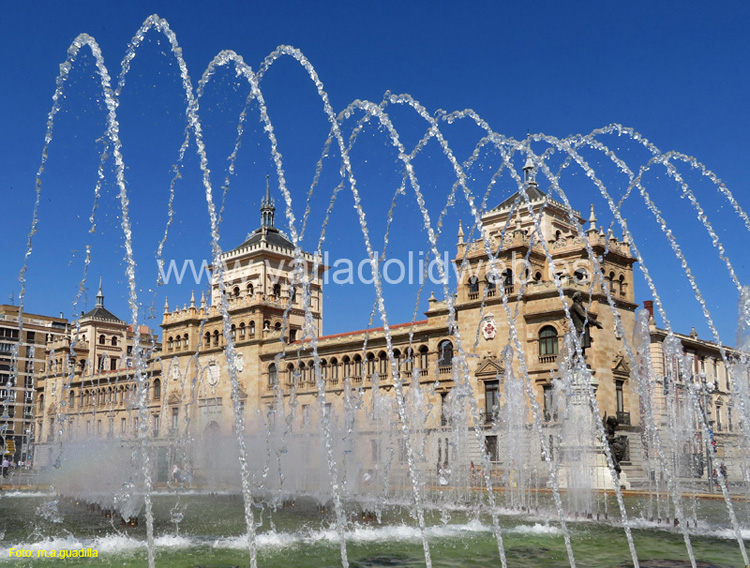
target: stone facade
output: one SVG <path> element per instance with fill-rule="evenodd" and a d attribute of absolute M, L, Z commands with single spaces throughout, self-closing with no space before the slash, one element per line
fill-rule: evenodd
<path fill-rule="evenodd" d="M 641 418 L 623 338 L 633 337 L 636 307 L 633 286 L 633 258 L 628 244 L 597 227 L 593 207 L 588 219 L 539 191 L 530 164 L 526 164 L 524 195 L 519 192 L 482 216 L 480 238 L 468 242 L 459 226 L 455 263 L 460 267 L 456 295 L 446 299 L 430 298 L 426 319 L 380 328 L 323 336 L 322 276 L 326 268 L 313 254 L 299 251 L 274 225 L 274 205 L 267 187 L 261 210 L 261 225 L 240 246 L 223 254 L 222 265 L 213 267 L 210 299 L 193 297 L 181 308 L 164 307 L 161 345 L 144 329 L 140 339 L 149 341 L 146 356 L 148 423 L 136 425 L 134 372 L 128 363 L 134 335 L 126 324 L 104 310 L 103 303 L 82 318 L 66 344 L 48 344 L 48 368 L 39 385 L 38 442 L 44 446 L 59 437 L 96 436 L 135 437 L 139 427 L 158 445 L 167 448 L 173 439 L 230 435 L 235 427 L 235 408 L 249 424 L 269 426 L 277 413 L 285 413 L 295 432 L 308 432 L 323 413 L 354 416 L 357 431 L 373 438 L 371 457 L 375 461 L 384 429 L 398 432 L 400 424 L 380 421 L 373 410 L 382 399 L 392 401 L 420 383 L 423 402 L 416 427 L 422 439 L 429 469 L 448 461 L 448 447 L 460 448 L 465 461 L 503 465 L 503 448 L 497 446 L 499 401 L 506 376 L 522 377 L 535 401 L 525 411 L 530 424 L 536 415 L 542 429 L 555 429 L 558 418 L 551 396 L 562 358 L 575 359 L 562 339 L 575 329 L 600 413 L 617 416 L 623 434 L 637 444 Z M 468 408 L 463 425 L 477 435 L 456 433 L 453 393 L 471 393 L 461 404 Z M 67 353 L 74 353 L 73 381 L 68 384 L 62 371 Z M 588 327 L 577 329 L 573 314 L 576 296 Z M 540 435 L 532 439 L 531 453 L 541 456 Z M 161 463 L 178 459 L 165 449 Z M 359 407 L 351 409 L 352 392 L 357 393 Z M 234 358 L 226 356 L 230 334 Z M 405 416 L 409 409 L 398 403 L 398 412 Z"/>

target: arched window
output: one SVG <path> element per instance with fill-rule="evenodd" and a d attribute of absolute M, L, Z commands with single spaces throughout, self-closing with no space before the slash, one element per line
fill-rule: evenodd
<path fill-rule="evenodd" d="M 488 273 L 486 276 L 486 280 L 487 296 L 494 296 L 496 291 L 496 284 L 495 282 L 496 278 L 494 274 Z"/>
<path fill-rule="evenodd" d="M 419 348 L 419 366 L 422 374 L 426 374 L 428 367 L 428 347 L 424 345 Z"/>
<path fill-rule="evenodd" d="M 414 361 L 414 351 L 412 347 L 408 347 L 405 352 L 404 357 L 403 367 L 405 372 L 411 374 L 413 369 Z"/>
<path fill-rule="evenodd" d="M 219 344 L 219 331 L 217 330 L 216 329 L 213 333 L 213 344 L 214 346 L 218 346 Z"/>
<path fill-rule="evenodd" d="M 324 381 L 327 381 L 329 377 L 329 370 L 328 365 L 326 359 L 322 359 L 320 362 L 321 372 L 321 376 Z"/>
<path fill-rule="evenodd" d="M 368 353 L 367 356 L 367 375 L 368 377 L 372 376 L 375 372 L 375 355 L 372 353 Z"/>
<path fill-rule="evenodd" d="M 236 285 L 233 289 L 233 296 L 237 298 L 240 294 L 240 288 L 237 286 Z"/>
<path fill-rule="evenodd" d="M 438 363 L 439 367 L 450 367 L 452 363 L 453 355 L 453 346 L 451 340 L 444 340 L 439 343 L 438 348 L 438 352 L 439 356 Z"/>
<path fill-rule="evenodd" d="M 304 362 L 299 363 L 299 379 L 301 383 L 303 383 L 307 382 L 308 370 Z"/>
<path fill-rule="evenodd" d="M 40 394 L 39 399 L 39 411 L 42 412 L 44 408 L 44 395 L 42 394 Z"/>
<path fill-rule="evenodd" d="M 185 349 L 188 349 L 189 347 L 189 336 L 186 332 L 183 337 L 183 345 Z"/>
<path fill-rule="evenodd" d="M 334 357 L 331 361 L 330 379 L 333 381 L 337 381 L 339 377 L 339 367 L 338 360 Z"/>
<path fill-rule="evenodd" d="M 294 365 L 290 362 L 287 366 L 287 380 L 289 385 L 292 385 L 294 381 Z"/>
<path fill-rule="evenodd" d="M 211 336 L 210 332 L 206 332 L 204 336 L 204 346 L 206 347 L 210 347 Z"/>
<path fill-rule="evenodd" d="M 479 280 L 477 276 L 473 275 L 468 279 L 468 283 L 467 283 L 470 295 L 471 294 L 478 294 L 479 290 Z"/>
<path fill-rule="evenodd" d="M 585 269 L 581 268 L 578 269 L 574 271 L 574 278 L 577 283 L 584 283 L 588 282 L 588 273 Z"/>
<path fill-rule="evenodd" d="M 161 396 L 161 384 L 160 379 L 155 379 L 153 383 L 153 399 L 156 400 L 160 400 Z"/>
<path fill-rule="evenodd" d="M 235 324 L 232 324 L 231 327 L 230 336 L 231 334 L 231 339 L 234 341 L 236 337 L 236 328 Z"/>
<path fill-rule="evenodd" d="M 270 321 L 268 320 L 264 320 L 263 326 L 263 330 L 265 331 L 269 331 L 270 329 Z"/>
<path fill-rule="evenodd" d="M 244 339 L 245 337 L 246 331 L 246 327 L 244 322 L 241 322 L 239 328 L 239 335 L 240 339 Z"/>
<path fill-rule="evenodd" d="M 103 344 L 102 345 L 106 344 L 106 338 L 103 334 L 99 336 L 99 344 Z"/>
<path fill-rule="evenodd" d="M 610 272 L 608 277 L 610 290 L 611 293 L 614 293 L 616 284 L 615 276 L 614 272 Z"/>
<path fill-rule="evenodd" d="M 379 373 L 381 377 L 385 377 L 388 373 L 388 363 L 387 354 L 383 351 L 381 351 L 378 356 L 379 360 Z"/>
<path fill-rule="evenodd" d="M 504 287 L 513 287 L 514 284 L 513 279 L 513 272 L 511 269 L 507 269 L 502 273 L 503 283 Z"/>
<path fill-rule="evenodd" d="M 254 287 L 252 283 L 248 283 L 247 288 L 247 292 L 250 297 L 252 297 L 254 294 Z"/>
<path fill-rule="evenodd" d="M 353 378 L 357 379 L 361 379 L 362 375 L 362 357 L 358 354 L 354 356 L 354 361 Z"/>
<path fill-rule="evenodd" d="M 272 387 L 278 384 L 278 380 L 277 369 L 275 363 L 271 363 L 268 368 L 268 385 Z"/>
<path fill-rule="evenodd" d="M 344 377 L 345 379 L 351 377 L 351 361 L 349 357 L 350 356 L 344 356 L 343 361 L 342 359 Z"/>
<path fill-rule="evenodd" d="M 251 337 L 255 335 L 255 322 L 253 321 L 251 321 L 249 326 L 250 330 L 250 332 L 249 332 Z"/>
<path fill-rule="evenodd" d="M 175 340 L 175 347 L 178 351 L 181 347 L 181 339 L 179 335 L 178 335 Z"/>
<path fill-rule="evenodd" d="M 118 345 L 118 341 L 116 336 L 113 336 L 111 340 L 111 344 L 112 346 L 116 346 Z"/>
<path fill-rule="evenodd" d="M 289 289 L 289 298 L 291 303 L 294 303 L 296 299 L 296 289 L 294 286 L 290 286 Z"/>
<path fill-rule="evenodd" d="M 542 274 L 541 271 L 537 271 L 534 275 L 534 281 L 537 282 L 541 282 L 542 278 Z"/>
<path fill-rule="evenodd" d="M 619 281 L 620 293 L 621 295 L 625 295 L 627 287 L 625 283 L 625 279 L 624 275 L 621 274 L 619 277 Z"/>
<path fill-rule="evenodd" d="M 273 294 L 276 299 L 280 299 L 279 298 L 281 294 L 281 284 L 277 283 L 273 285 Z"/>
<path fill-rule="evenodd" d="M 280 331 L 281 329 L 281 322 L 279 322 L 277 321 L 274 325 L 274 330 L 276 331 Z"/>
<path fill-rule="evenodd" d="M 556 355 L 558 354 L 558 335 L 556 329 L 551 326 L 544 326 L 539 333 L 539 353 L 540 357 Z"/>

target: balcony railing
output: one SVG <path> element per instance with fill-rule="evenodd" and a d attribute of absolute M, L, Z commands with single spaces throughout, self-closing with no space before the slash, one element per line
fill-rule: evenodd
<path fill-rule="evenodd" d="M 474 300 L 478 299 L 479 295 L 479 292 L 469 292 L 468 295 L 469 300 Z"/>
<path fill-rule="evenodd" d="M 539 358 L 539 363 L 542 364 L 546 364 L 555 363 L 557 358 L 557 354 L 552 354 L 550 355 L 540 355 Z"/>

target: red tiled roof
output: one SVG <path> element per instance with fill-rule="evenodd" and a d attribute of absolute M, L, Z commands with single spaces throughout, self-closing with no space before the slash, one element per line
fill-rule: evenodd
<path fill-rule="evenodd" d="M 318 340 L 330 339 L 333 338 L 349 336 L 365 333 L 371 333 L 383 331 L 385 327 L 377 327 L 379 328 L 365 329 L 335 334 L 320 336 Z M 389 330 L 397 329 L 409 326 L 415 326 L 428 323 L 428 319 L 403 323 L 389 326 Z M 301 343 L 301 341 L 299 340 L 292 343 Z M 304 341 L 308 342 L 311 340 L 307 339 Z"/>

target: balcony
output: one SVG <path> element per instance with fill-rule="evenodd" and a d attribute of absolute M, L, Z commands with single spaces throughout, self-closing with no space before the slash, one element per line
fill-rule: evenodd
<path fill-rule="evenodd" d="M 631 424 L 630 412 L 617 411 L 616 415 L 619 425 L 630 426 Z"/>
<path fill-rule="evenodd" d="M 538 362 L 541 364 L 550 364 L 555 363 L 557 359 L 557 355 L 556 354 L 553 354 L 549 355 L 540 355 L 539 358 Z"/>

